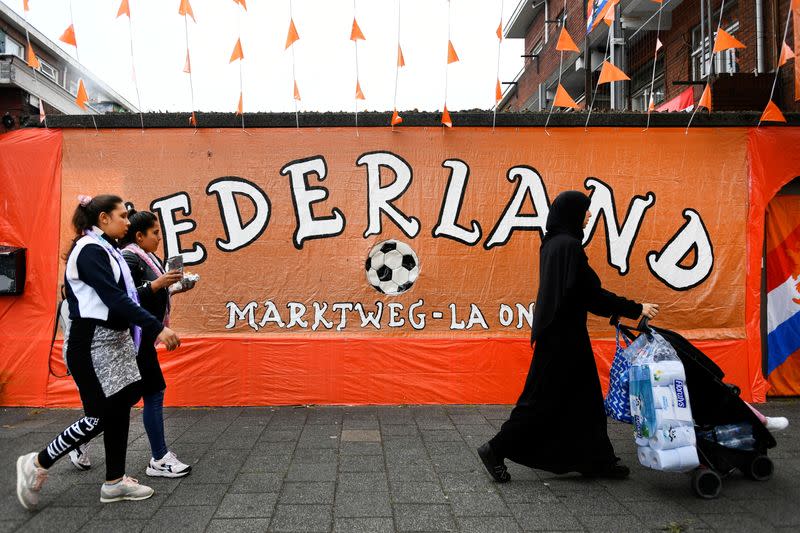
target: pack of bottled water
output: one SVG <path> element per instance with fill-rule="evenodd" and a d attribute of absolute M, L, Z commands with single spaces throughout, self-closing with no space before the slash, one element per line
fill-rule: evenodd
<path fill-rule="evenodd" d="M 630 355 L 630 403 L 638 458 L 642 465 L 656 470 L 682 472 L 692 470 L 699 465 L 693 419 L 684 368 L 673 347 L 657 332 L 639 335 L 638 342 L 631 345 L 635 350 Z"/>

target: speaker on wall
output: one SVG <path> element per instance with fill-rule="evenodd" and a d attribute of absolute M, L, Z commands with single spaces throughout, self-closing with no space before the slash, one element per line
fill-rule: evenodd
<path fill-rule="evenodd" d="M 19 295 L 23 293 L 25 283 L 26 265 L 26 249 L 16 247 L 0 245 L 0 295 Z"/>

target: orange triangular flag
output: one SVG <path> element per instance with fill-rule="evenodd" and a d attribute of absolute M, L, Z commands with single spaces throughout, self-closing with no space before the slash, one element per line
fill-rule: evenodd
<path fill-rule="evenodd" d="M 712 110 L 712 95 L 709 83 L 707 84 L 704 89 L 700 99 L 698 103 L 698 107 L 705 107 L 710 113 Z"/>
<path fill-rule="evenodd" d="M 564 27 L 561 31 L 556 46 L 556 51 L 569 51 L 580 52 L 580 51 L 575 42 Z"/>
<path fill-rule="evenodd" d="M 615 19 L 615 7 L 611 6 L 606 12 L 604 16 L 603 15 L 603 20 L 609 28 L 612 26 Z"/>
<path fill-rule="evenodd" d="M 397 67 L 401 67 L 405 66 L 404 56 L 403 55 L 402 50 L 399 44 L 398 43 L 398 48 Z"/>
<path fill-rule="evenodd" d="M 39 60 L 35 54 L 31 44 L 29 42 L 28 46 L 27 53 L 28 58 L 27 63 L 31 68 L 36 69 L 40 68 L 41 64 Z"/>
<path fill-rule="evenodd" d="M 660 50 L 663 46 L 663 43 L 659 40 L 661 39 L 657 38 L 656 49 L 656 51 Z"/>
<path fill-rule="evenodd" d="M 780 110 L 774 102 L 770 100 L 765 109 L 761 117 L 760 122 L 787 122 L 784 116 Z"/>
<path fill-rule="evenodd" d="M 445 104 L 442 115 L 441 119 L 441 123 L 445 126 L 450 127 L 452 127 L 452 121 L 448 110 L 446 104 Z"/>
<path fill-rule="evenodd" d="M 295 79 L 294 83 L 294 87 L 293 98 L 298 101 L 302 100 L 301 99 L 301 98 L 298 86 Z"/>
<path fill-rule="evenodd" d="M 240 39 L 238 39 L 233 50 L 229 63 L 231 63 L 236 60 L 243 59 L 244 56 Z"/>
<path fill-rule="evenodd" d="M 79 84 L 75 102 L 78 106 L 85 110 L 86 107 L 86 102 L 88 102 L 88 96 L 82 79 L 79 79 Z"/>
<path fill-rule="evenodd" d="M 195 112 L 192 112 L 189 118 L 189 124 L 196 127 L 197 126 L 197 122 Z"/>
<path fill-rule="evenodd" d="M 784 42 L 782 48 L 779 61 L 779 68 L 787 63 L 789 59 L 795 58 L 795 55 L 791 49 L 786 42 Z"/>
<path fill-rule="evenodd" d="M 29 0 L 23 0 L 23 6 L 25 12 L 29 11 Z"/>
<path fill-rule="evenodd" d="M 365 40 L 365 37 L 362 32 L 355 18 L 354 17 L 351 32 L 350 40 L 356 41 L 359 40 Z"/>
<path fill-rule="evenodd" d="M 191 72 L 191 67 L 189 50 L 187 48 L 185 63 L 183 70 L 184 73 L 190 74 Z"/>
<path fill-rule="evenodd" d="M 365 97 L 360 86 L 360 81 L 357 80 L 357 83 L 355 93 L 355 98 L 359 100 L 365 100 Z"/>
<path fill-rule="evenodd" d="M 245 12 L 247 10 L 246 1 L 247 0 L 233 0 L 234 2 L 235 3 L 240 5 L 244 8 Z"/>
<path fill-rule="evenodd" d="M 398 113 L 396 109 L 395 109 L 391 118 L 391 125 L 394 126 L 400 124 L 403 120 Z"/>
<path fill-rule="evenodd" d="M 448 42 L 448 46 L 447 63 L 449 64 L 460 61 L 457 54 L 451 41 L 449 39 Z"/>
<path fill-rule="evenodd" d="M 240 94 L 236 114 L 238 115 L 242 115 L 243 113 L 243 94 L 241 91 Z"/>
<path fill-rule="evenodd" d="M 720 28 L 718 31 L 714 45 L 713 52 L 715 53 L 734 48 L 739 49 L 746 48 L 746 46 L 740 41 L 724 30 Z"/>
<path fill-rule="evenodd" d="M 130 19 L 130 14 L 129 1 L 127 0 L 122 0 L 118 11 L 116 17 L 118 18 L 123 15 L 127 15 Z"/>
<path fill-rule="evenodd" d="M 295 42 L 300 38 L 295 25 L 292 18 L 290 20 L 290 24 L 285 45 L 285 49 L 287 49 Z"/>
<path fill-rule="evenodd" d="M 42 99 L 40 97 L 39 102 L 39 116 L 40 122 L 44 122 L 46 118 L 46 115 L 44 107 L 44 103 Z"/>
<path fill-rule="evenodd" d="M 630 78 L 621 70 L 608 61 L 604 61 L 601 70 L 598 81 L 598 85 L 611 82 L 629 80 Z"/>
<path fill-rule="evenodd" d="M 497 28 L 496 34 L 498 39 L 501 40 L 502 40 L 502 21 L 501 21 Z"/>
<path fill-rule="evenodd" d="M 192 20 L 196 22 L 189 0 L 181 0 L 179 8 L 179 14 L 184 16 L 189 15 L 192 19 Z"/>
<path fill-rule="evenodd" d="M 566 107 L 574 109 L 578 108 L 577 103 L 573 99 L 567 92 L 561 84 L 558 85 L 553 105 L 555 106 L 562 107 Z"/>
<path fill-rule="evenodd" d="M 63 42 L 77 47 L 76 34 L 75 36 L 74 27 L 71 23 L 68 28 L 64 32 L 59 39 Z"/>
<path fill-rule="evenodd" d="M 495 93 L 496 102 L 498 102 L 503 99 L 502 98 L 502 92 L 501 85 L 498 78 L 496 85 L 496 95 Z"/>
<path fill-rule="evenodd" d="M 650 113 L 651 112 L 655 110 L 655 104 L 653 96 L 651 94 L 649 101 L 649 105 L 648 109 Z"/>

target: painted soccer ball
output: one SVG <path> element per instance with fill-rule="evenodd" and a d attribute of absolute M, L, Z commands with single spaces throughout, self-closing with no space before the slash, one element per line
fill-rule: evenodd
<path fill-rule="evenodd" d="M 367 279 L 371 286 L 379 292 L 390 295 L 395 295 L 403 293 L 410 289 L 418 277 L 420 270 L 419 261 L 414 251 L 405 243 L 395 240 L 386 240 L 377 244 L 370 250 L 365 267 Z"/>

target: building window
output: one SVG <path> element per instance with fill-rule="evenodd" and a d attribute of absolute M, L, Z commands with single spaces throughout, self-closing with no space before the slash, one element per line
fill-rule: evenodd
<path fill-rule="evenodd" d="M 69 83 L 69 91 L 73 96 L 77 96 L 78 90 L 78 82 L 73 80 L 72 79 Z"/>
<path fill-rule="evenodd" d="M 4 46 L 0 51 L 7 55 L 13 55 L 25 60 L 24 53 L 25 50 L 21 43 L 16 41 L 7 35 L 0 33 L 0 39 L 4 39 Z"/>
<path fill-rule="evenodd" d="M 705 35 L 705 41 L 701 37 L 701 29 L 699 25 L 692 28 L 692 51 L 691 56 L 692 80 L 702 80 L 708 77 L 711 67 L 711 51 L 713 47 L 713 41 L 709 42 L 709 36 Z M 730 49 L 714 55 L 715 59 L 714 70 L 716 74 L 726 73 L 731 74 L 738 71 L 737 58 L 737 49 Z M 739 22 L 733 17 L 738 4 L 725 5 L 721 28 L 734 36 L 739 27 Z M 719 10 L 712 16 L 712 21 L 719 22 Z"/>
<path fill-rule="evenodd" d="M 543 49 L 543 40 L 539 39 L 527 53 L 527 55 L 535 56 L 539 56 L 537 61 L 541 59 L 541 53 Z M 529 58 L 525 58 L 526 63 L 525 64 L 526 66 L 535 59 L 531 57 L 527 57 Z"/>
<path fill-rule="evenodd" d="M 44 61 L 45 60 L 40 59 L 40 66 L 39 70 L 42 75 L 52 80 L 53 82 L 58 83 L 58 71 L 51 65 Z"/>
<path fill-rule="evenodd" d="M 651 94 L 655 106 L 664 101 L 666 93 L 664 53 L 657 57 L 655 64 L 655 77 L 653 69 L 654 64 L 652 60 L 634 72 L 631 77 L 631 109 L 634 111 L 647 111 L 649 107 Z"/>

